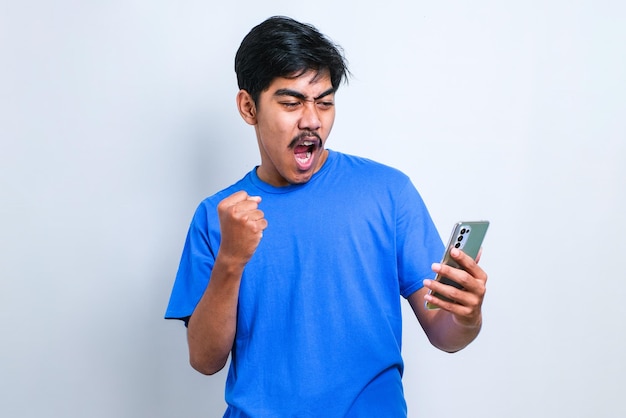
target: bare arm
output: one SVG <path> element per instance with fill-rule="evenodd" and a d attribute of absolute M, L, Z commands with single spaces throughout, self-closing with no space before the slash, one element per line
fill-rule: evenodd
<path fill-rule="evenodd" d="M 466 270 L 456 269 L 445 265 L 433 264 L 433 271 L 440 273 L 462 285 L 464 289 L 462 290 L 430 280 L 424 280 L 424 288 L 412 294 L 408 299 L 411 306 L 427 336 L 434 346 L 444 351 L 453 352 L 461 350 L 474 340 L 479 333 L 482 325 L 482 303 L 484 298 L 487 275 L 471 257 L 456 249 L 451 251 L 453 258 Z M 429 288 L 456 302 L 447 302 L 427 294 Z M 442 309 L 436 310 L 429 310 L 424 307 L 425 300 L 432 302 Z"/>
<path fill-rule="evenodd" d="M 190 362 L 193 368 L 204 374 L 213 374 L 222 369 L 226 363 L 235 339 L 238 297 L 242 274 L 245 266 L 255 252 L 267 224 L 262 211 L 258 210 L 259 197 L 251 197 L 242 191 L 225 198 L 218 206 L 218 210 L 222 240 L 206 290 L 191 316 L 188 326 L 188 339 Z"/>

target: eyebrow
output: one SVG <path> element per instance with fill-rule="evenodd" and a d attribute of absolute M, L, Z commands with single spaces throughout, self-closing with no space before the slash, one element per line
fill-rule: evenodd
<path fill-rule="evenodd" d="M 303 100 L 307 100 L 307 97 L 303 94 L 297 91 L 289 89 L 278 89 L 274 94 L 274 96 L 288 96 L 296 98 Z M 313 98 L 313 100 L 318 100 L 336 92 L 336 88 L 332 87 L 325 91 L 318 96 Z"/>

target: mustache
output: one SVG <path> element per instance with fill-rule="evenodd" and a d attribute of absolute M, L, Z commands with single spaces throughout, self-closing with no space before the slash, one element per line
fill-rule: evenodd
<path fill-rule="evenodd" d="M 309 139 L 309 141 L 312 137 L 316 138 L 318 143 L 317 146 L 321 147 L 322 143 L 321 137 L 320 137 L 318 133 L 311 131 L 303 131 L 303 132 L 299 134 L 290 142 L 289 147 L 291 149 L 295 148 L 297 144 L 304 140 L 305 139 Z"/>

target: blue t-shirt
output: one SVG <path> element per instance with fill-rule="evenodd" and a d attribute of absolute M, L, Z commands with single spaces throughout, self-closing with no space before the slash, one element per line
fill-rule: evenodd
<path fill-rule="evenodd" d="M 429 265 L 441 259 L 443 244 L 422 200 L 409 178 L 399 171 L 367 159 L 347 155 L 330 150 L 327 161 L 308 183 L 277 188 L 261 181 L 253 170 L 237 183 L 205 200 L 199 205 L 190 228 L 165 318 L 185 318 L 192 314 L 207 285 L 220 241 L 219 221 L 216 207 L 221 200 L 239 190 L 263 197 L 260 206 L 269 224 L 257 249 L 244 271 L 240 287 L 236 336 L 226 385 L 227 417 L 343 417 L 350 416 L 405 417 L 406 409 L 401 381 L 403 366 L 401 355 L 401 295 L 405 298 L 422 287 L 422 280 L 433 276 Z"/>

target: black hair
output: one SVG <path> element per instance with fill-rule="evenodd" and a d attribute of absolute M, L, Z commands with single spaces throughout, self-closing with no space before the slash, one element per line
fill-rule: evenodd
<path fill-rule="evenodd" d="M 332 86 L 337 90 L 342 81 L 346 81 L 349 73 L 342 49 L 321 33 L 312 25 L 299 22 L 293 19 L 282 16 L 274 16 L 254 27 L 244 38 L 235 56 L 235 70 L 239 88 L 247 91 L 256 104 L 262 91 L 268 88 L 272 81 L 278 77 L 296 77 L 310 70 L 319 72 L 329 71 Z"/>

